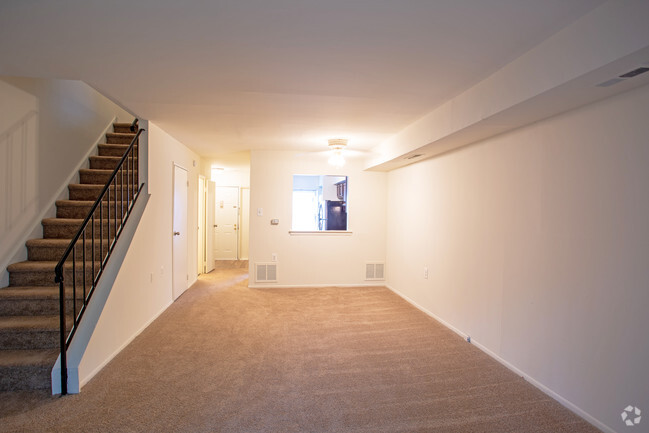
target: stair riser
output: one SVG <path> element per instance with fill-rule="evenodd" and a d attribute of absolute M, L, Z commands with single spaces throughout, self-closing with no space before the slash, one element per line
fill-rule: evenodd
<path fill-rule="evenodd" d="M 0 316 L 43 315 L 56 315 L 60 314 L 59 307 L 59 303 L 58 299 L 15 299 L 10 300 L 4 300 L 0 304 Z M 66 311 L 71 317 L 73 310 L 73 303 L 71 298 L 66 301 Z M 82 300 L 77 300 L 77 312 L 82 304 Z"/>
<path fill-rule="evenodd" d="M 74 219 L 85 219 L 91 210 L 94 203 L 86 205 L 57 204 L 57 218 Z M 100 216 L 105 220 L 110 218 L 112 221 L 116 215 L 121 218 L 122 213 L 126 213 L 128 204 L 126 201 L 122 202 L 118 201 L 115 203 L 111 198 L 110 203 L 104 201 Z M 100 214 L 100 210 L 98 207 L 95 211 L 95 220 L 99 222 Z"/>
<path fill-rule="evenodd" d="M 126 145 L 130 144 L 133 139 L 134 135 L 134 134 L 121 135 L 121 134 L 108 133 L 107 135 L 106 133 L 106 143 L 109 144 L 126 144 Z"/>
<path fill-rule="evenodd" d="M 128 145 L 101 145 L 101 143 L 98 147 L 98 155 L 103 156 L 122 157 L 128 148 Z M 134 146 L 136 148 L 138 147 Z"/>
<path fill-rule="evenodd" d="M 98 184 L 96 188 L 81 188 L 69 187 L 69 199 L 72 200 L 95 201 L 98 197 L 104 187 Z M 132 187 L 128 184 L 124 184 L 123 188 L 120 186 L 116 188 L 112 187 L 110 190 L 110 200 L 114 201 L 116 195 L 117 201 L 121 200 L 123 194 L 125 201 L 128 197 L 132 200 L 134 192 Z M 104 200 L 108 201 L 108 193 L 104 198 Z"/>
<path fill-rule="evenodd" d="M 80 225 L 76 224 L 43 224 L 44 239 L 71 239 L 76 235 Z M 94 238 L 100 238 L 100 225 L 98 221 L 95 224 L 95 229 Z M 107 239 L 108 222 L 106 220 L 103 225 L 103 235 L 104 239 Z M 86 236 L 88 240 L 92 236 L 90 227 Z M 114 238 L 112 224 L 111 226 L 111 239 Z"/>
<path fill-rule="evenodd" d="M 90 169 L 110 169 L 112 170 L 116 168 L 120 160 L 115 157 L 115 159 L 109 159 L 90 157 Z"/>
<path fill-rule="evenodd" d="M 132 133 L 131 129 L 130 131 L 131 124 L 130 123 L 128 124 L 114 124 L 113 127 L 115 133 Z"/>
<path fill-rule="evenodd" d="M 55 274 L 53 270 L 49 271 L 42 270 L 44 271 L 22 272 L 9 272 L 9 285 L 14 287 L 19 286 L 50 286 L 55 284 Z M 89 266 L 85 275 L 86 285 L 89 288 L 93 278 L 92 271 Z M 67 286 L 72 284 L 72 270 L 66 270 L 64 274 L 64 278 Z M 83 283 L 83 272 L 78 268 L 76 282 L 78 285 Z M 100 268 L 96 264 L 95 269 L 95 273 Z"/>
<path fill-rule="evenodd" d="M 41 366 L 19 366 L 0 368 L 0 392 L 5 391 L 48 389 L 51 387 L 51 373 L 52 365 L 43 365 Z"/>
<path fill-rule="evenodd" d="M 101 185 L 105 185 L 108 181 L 112 173 L 105 173 L 84 172 L 80 172 L 80 183 L 85 184 Z M 129 175 L 124 174 L 124 185 L 129 183 L 137 185 L 138 179 L 136 171 L 135 173 L 135 182 L 133 182 L 134 173 L 129 173 Z M 116 185 L 122 185 L 122 179 L 121 175 L 116 178 Z"/>
<path fill-rule="evenodd" d="M 0 328 L 0 347 L 6 350 L 46 349 L 51 349 L 59 347 L 60 334 L 59 329 L 37 330 L 26 330 L 4 329 Z"/>
<path fill-rule="evenodd" d="M 92 203 L 85 205 L 74 205 L 67 203 L 61 204 L 57 203 L 56 208 L 56 218 L 80 218 L 82 219 L 86 217 L 92 208 Z M 107 208 L 106 204 L 102 204 L 103 209 L 102 210 L 103 215 L 107 217 Z M 99 218 L 99 208 L 97 208 L 95 218 Z"/>
<path fill-rule="evenodd" d="M 68 246 L 45 247 L 43 246 L 28 246 L 28 260 L 35 261 L 58 261 L 63 255 Z M 94 258 L 96 261 L 103 257 L 102 248 L 105 255 L 109 244 L 105 238 L 100 248 L 99 239 L 95 239 Z M 92 260 L 93 250 L 89 238 L 86 238 L 85 256 L 87 260 Z M 82 243 L 79 243 L 76 249 L 75 257 L 79 262 L 84 256 Z M 71 262 L 71 256 L 68 260 Z"/>

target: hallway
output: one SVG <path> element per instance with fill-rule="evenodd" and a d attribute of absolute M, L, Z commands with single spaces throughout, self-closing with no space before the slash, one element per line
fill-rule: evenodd
<path fill-rule="evenodd" d="M 10 393 L 0 396 L 0 432 L 60 431 L 269 432 L 392 432 L 403 431 L 450 432 L 596 432 L 593 427 L 385 288 L 248 289 L 247 270 L 232 265 L 203 276 L 76 395 L 54 397 L 28 392 L 10 404 Z"/>

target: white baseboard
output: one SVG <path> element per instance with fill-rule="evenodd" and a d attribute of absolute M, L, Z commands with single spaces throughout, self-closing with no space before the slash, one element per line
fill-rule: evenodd
<path fill-rule="evenodd" d="M 581 417 L 597 428 L 606 433 L 618 433 L 613 429 L 606 425 L 570 401 L 555 392 L 537 380 L 499 356 L 489 349 L 478 342 L 472 337 L 470 345 L 472 344 L 498 362 L 503 365 L 516 374 L 568 409 Z M 419 304 L 401 292 L 386 284 L 388 289 L 421 311 L 460 336 L 466 341 L 468 335 L 444 320 Z"/>
<path fill-rule="evenodd" d="M 349 288 L 377 287 L 386 287 L 385 284 L 380 284 L 378 281 L 373 284 L 319 284 L 297 285 L 293 285 L 275 284 L 271 285 L 267 284 L 249 284 L 247 288 L 256 289 L 271 289 L 294 288 L 328 288 L 332 287 Z"/>

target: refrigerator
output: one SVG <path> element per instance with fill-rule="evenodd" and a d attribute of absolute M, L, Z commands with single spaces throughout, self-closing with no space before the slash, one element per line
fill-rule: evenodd
<path fill-rule="evenodd" d="M 326 200 L 323 208 L 324 212 L 324 230 L 347 230 L 347 221 L 346 202 L 342 201 L 338 201 Z"/>

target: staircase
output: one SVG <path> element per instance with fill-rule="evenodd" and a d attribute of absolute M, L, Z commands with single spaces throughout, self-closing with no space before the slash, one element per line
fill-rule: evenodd
<path fill-rule="evenodd" d="M 46 389 L 51 387 L 51 370 L 60 352 L 59 305 L 59 288 L 55 281 L 54 269 L 92 207 L 134 136 L 128 123 L 114 123 L 114 132 L 106 134 L 106 144 L 98 144 L 98 155 L 89 157 L 89 168 L 79 170 L 80 183 L 68 185 L 69 199 L 56 201 L 56 218 L 47 218 L 42 221 L 43 238 L 27 240 L 28 260 L 8 265 L 9 287 L 0 288 L 0 392 L 17 390 Z M 109 242 L 114 236 L 114 232 L 107 236 L 108 226 L 114 221 L 106 221 L 101 229 L 99 223 L 95 223 L 94 238 L 103 234 L 102 245 L 95 248 L 95 264 L 98 270 L 98 261 L 106 251 Z M 76 299 L 73 299 L 72 290 L 66 287 L 66 308 L 70 319 L 66 322 L 71 325 L 73 310 L 78 313 L 83 301 L 83 288 L 77 288 Z M 82 251 L 76 253 L 78 280 L 86 279 L 89 287 L 93 277 L 91 273 L 81 276 Z M 111 187 L 111 196 L 123 201 L 127 199 L 126 193 L 121 197 L 122 188 Z M 89 247 L 85 252 L 86 267 L 91 267 L 93 254 Z M 71 275 L 72 263 L 69 259 L 65 266 L 66 275 Z M 72 279 L 66 276 L 66 281 Z"/>

